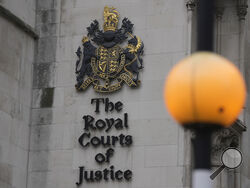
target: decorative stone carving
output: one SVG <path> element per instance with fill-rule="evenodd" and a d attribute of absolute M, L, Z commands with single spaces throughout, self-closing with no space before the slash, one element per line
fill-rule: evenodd
<path fill-rule="evenodd" d="M 186 3 L 187 10 L 190 11 L 194 11 L 194 10 L 196 6 L 196 0 L 188 0 Z"/>
<path fill-rule="evenodd" d="M 238 0 L 237 12 L 237 16 L 238 15 L 240 20 L 245 20 L 245 17 L 247 13 L 247 7 L 248 9 L 247 1 L 245 0 Z"/>
<path fill-rule="evenodd" d="M 236 147 L 236 148 L 240 147 L 240 141 L 241 133 L 246 130 L 244 125 L 243 124 L 240 120 L 237 120 L 232 126 L 232 127 L 219 130 L 214 133 L 212 137 L 212 144 L 211 157 L 212 165 L 214 166 L 221 165 L 220 159 L 221 157 L 222 152 L 227 148 L 230 147 Z"/>
<path fill-rule="evenodd" d="M 223 129 L 214 133 L 214 134 L 212 137 L 212 144 L 211 157 L 212 165 L 215 166 L 220 165 L 220 158 L 221 154 L 226 148 L 231 147 L 238 147 L 239 145 L 239 136 L 234 132 L 230 129 Z"/>
<path fill-rule="evenodd" d="M 224 12 L 224 9 L 226 8 L 222 7 L 216 7 L 215 10 L 216 19 L 219 20 L 221 20 Z"/>
<path fill-rule="evenodd" d="M 238 6 L 237 11 L 237 15 L 238 15 L 240 20 L 245 20 L 245 17 L 247 13 L 247 10 L 248 6 L 246 5 L 242 5 L 244 6 Z"/>

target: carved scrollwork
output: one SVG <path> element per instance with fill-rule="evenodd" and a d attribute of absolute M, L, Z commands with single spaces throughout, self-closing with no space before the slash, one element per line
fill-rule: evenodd
<path fill-rule="evenodd" d="M 195 9 L 196 5 L 196 0 L 188 0 L 186 3 L 187 10 L 189 11 L 193 11 Z"/>
<path fill-rule="evenodd" d="M 222 7 L 216 7 L 215 10 L 216 19 L 219 20 L 221 20 L 224 12 L 224 9 L 226 8 Z"/>
<path fill-rule="evenodd" d="M 237 5 L 238 3 L 237 8 L 237 14 L 240 20 L 245 20 L 245 15 L 246 17 L 248 5 L 247 4 L 247 0 L 238 0 Z"/>
<path fill-rule="evenodd" d="M 246 5 L 241 5 L 243 6 L 238 6 L 237 11 L 237 15 L 238 15 L 240 20 L 245 20 L 245 17 L 247 13 L 247 10 L 248 6 Z"/>
<path fill-rule="evenodd" d="M 216 166 L 219 165 L 220 165 L 220 158 L 221 154 L 226 148 L 231 147 L 239 147 L 240 136 L 241 135 L 236 133 L 236 132 L 229 128 L 225 128 L 215 132 L 212 137 L 212 150 L 211 148 L 212 165 Z"/>

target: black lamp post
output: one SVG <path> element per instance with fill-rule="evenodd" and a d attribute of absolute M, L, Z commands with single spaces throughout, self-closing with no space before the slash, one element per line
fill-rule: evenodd
<path fill-rule="evenodd" d="M 193 179 L 192 183 L 194 188 L 198 188 L 202 187 L 207 188 L 212 188 L 212 183 L 210 179 L 209 179 L 211 167 L 211 139 L 212 133 L 214 129 L 220 127 L 220 125 L 210 125 L 210 122 L 205 128 L 203 123 L 200 128 L 197 129 L 195 125 L 196 136 L 193 142 L 194 152 L 194 159 L 195 163 L 194 164 Z M 197 51 L 213 51 L 213 31 L 214 25 L 213 21 L 214 15 L 214 0 L 200 0 L 197 9 Z"/>
<path fill-rule="evenodd" d="M 213 130 L 222 127 L 229 127 L 235 121 L 241 110 L 245 102 L 246 94 L 246 87 L 242 76 L 239 70 L 228 60 L 216 54 L 212 53 L 213 47 L 213 0 L 199 0 L 198 11 L 198 37 L 197 50 L 198 52 L 180 61 L 170 72 L 166 80 L 164 91 L 164 97 L 167 108 L 170 114 L 185 128 L 192 129 L 196 132 L 196 136 L 194 140 L 194 161 L 193 180 L 192 182 L 193 188 L 211 188 L 211 179 L 209 178 L 211 171 L 211 159 L 210 155 L 211 149 L 211 137 Z"/>

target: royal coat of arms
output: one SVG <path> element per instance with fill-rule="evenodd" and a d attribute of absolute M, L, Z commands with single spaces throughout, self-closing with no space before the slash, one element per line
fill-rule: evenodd
<path fill-rule="evenodd" d="M 122 25 L 120 29 L 118 29 L 119 14 L 115 8 L 105 6 L 104 11 L 104 19 L 103 30 L 99 30 L 99 22 L 95 19 L 87 29 L 88 33 L 82 40 L 82 47 L 79 47 L 76 53 L 78 58 L 76 62 L 76 79 L 77 83 L 75 86 L 78 91 L 82 91 L 87 90 L 88 86 L 93 85 L 94 90 L 98 92 L 113 92 L 119 90 L 125 82 L 129 87 L 137 87 L 140 85 L 139 72 L 143 67 L 142 62 L 143 64 L 142 58 L 144 45 L 140 38 L 132 34 L 133 30 L 133 25 L 127 17 L 122 20 Z M 126 42 L 125 47 L 120 46 Z"/>

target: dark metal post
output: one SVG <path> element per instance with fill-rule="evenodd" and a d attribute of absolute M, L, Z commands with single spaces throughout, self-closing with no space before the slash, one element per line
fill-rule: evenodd
<path fill-rule="evenodd" d="M 212 130 L 202 129 L 196 132 L 196 137 L 194 141 L 193 140 L 194 150 L 194 158 L 195 162 L 194 167 L 196 169 L 210 169 L 211 167 L 211 136 Z"/>
<path fill-rule="evenodd" d="M 194 149 L 194 160 L 193 183 L 193 188 L 211 188 L 212 186 L 211 179 L 209 178 L 210 174 L 211 164 L 211 139 L 212 131 L 210 127 L 204 126 L 204 128 L 196 129 L 196 137 L 193 143 Z M 198 6 L 197 19 L 197 51 L 213 51 L 213 30 L 214 4 L 214 0 L 199 0 Z"/>
<path fill-rule="evenodd" d="M 214 6 L 214 1 L 212 0 L 199 0 L 197 14 L 197 32 L 198 36 L 197 41 L 197 50 L 200 51 L 213 51 L 213 30 Z"/>

